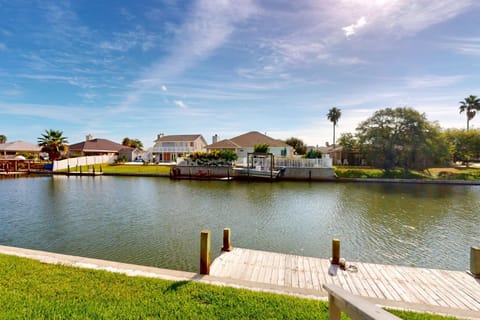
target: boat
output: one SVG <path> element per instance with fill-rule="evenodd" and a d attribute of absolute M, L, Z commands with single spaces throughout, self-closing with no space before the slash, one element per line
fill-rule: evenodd
<path fill-rule="evenodd" d="M 235 167 L 233 168 L 234 176 L 237 177 L 255 178 L 266 179 L 270 179 L 272 180 L 277 179 L 284 170 L 283 168 L 279 170 L 269 169 L 263 169 L 260 167 L 251 168 L 239 167 Z"/>

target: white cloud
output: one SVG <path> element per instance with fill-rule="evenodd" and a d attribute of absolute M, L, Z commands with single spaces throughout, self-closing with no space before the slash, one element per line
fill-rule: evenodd
<path fill-rule="evenodd" d="M 367 22 L 365 17 L 362 16 L 362 17 L 358 19 L 356 23 L 352 24 L 342 28 L 342 29 L 344 32 L 346 37 L 348 37 L 355 34 L 357 31 L 359 29 L 365 26 Z"/>
<path fill-rule="evenodd" d="M 167 92 L 167 87 L 164 85 L 161 86 L 162 91 Z"/>
<path fill-rule="evenodd" d="M 236 1 L 230 0 L 216 1 L 202 0 L 195 3 L 191 11 L 185 19 L 186 23 L 179 28 L 177 32 L 177 38 L 173 40 L 170 49 L 171 54 L 155 63 L 143 72 L 134 84 L 143 83 L 143 86 L 137 86 L 137 89 L 127 95 L 127 100 L 118 108 L 125 111 L 129 106 L 138 101 L 144 92 L 152 87 L 161 87 L 162 83 L 165 79 L 171 79 L 181 74 L 186 70 L 200 61 L 208 57 L 216 50 L 227 42 L 230 36 L 234 33 L 236 24 L 244 21 L 250 17 L 257 10 L 253 1 L 243 1 L 241 6 Z M 149 80 L 147 84 L 142 81 L 146 79 Z"/>
<path fill-rule="evenodd" d="M 23 91 L 21 91 L 17 89 L 9 89 L 2 91 L 2 95 L 9 96 L 17 96 L 23 93 L 21 92 Z"/>
<path fill-rule="evenodd" d="M 174 100 L 175 105 L 176 105 L 181 108 L 186 108 L 186 106 L 184 102 L 180 100 Z"/>
<path fill-rule="evenodd" d="M 6 50 L 6 45 L 2 43 L 0 43 L 0 51 L 2 51 Z"/>
<path fill-rule="evenodd" d="M 460 53 L 470 55 L 480 55 L 480 37 L 466 37 L 464 38 L 459 38 L 449 39 L 449 43 L 444 46 Z"/>
<path fill-rule="evenodd" d="M 450 76 L 446 76 L 426 75 L 428 76 L 423 76 L 407 78 L 405 80 L 407 87 L 416 89 L 419 88 L 424 88 L 443 87 L 450 86 L 455 84 L 465 79 L 465 76 L 458 75 Z"/>

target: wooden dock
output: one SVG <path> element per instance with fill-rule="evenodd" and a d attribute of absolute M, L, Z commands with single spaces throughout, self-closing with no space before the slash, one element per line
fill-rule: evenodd
<path fill-rule="evenodd" d="M 248 283 L 254 287 L 254 283 L 261 284 L 263 288 L 270 287 L 275 291 L 294 292 L 309 296 L 327 296 L 321 284 L 335 284 L 356 295 L 362 296 L 379 305 L 395 308 L 451 315 L 463 318 L 480 319 L 480 280 L 465 272 L 386 265 L 356 262 L 347 262 L 345 270 L 336 265 L 331 265 L 329 260 L 317 258 L 236 248 L 229 252 L 222 252 L 213 262 L 210 269 L 210 276 Z"/>

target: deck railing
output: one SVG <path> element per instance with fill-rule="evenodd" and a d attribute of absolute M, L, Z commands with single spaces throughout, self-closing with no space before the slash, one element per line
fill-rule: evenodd
<path fill-rule="evenodd" d="M 401 319 L 362 298 L 354 295 L 338 286 L 331 284 L 323 284 L 323 288 L 328 292 L 329 308 L 329 316 L 330 320 L 340 320 L 342 311 L 346 313 L 351 319 L 380 320 L 398 320 Z"/>

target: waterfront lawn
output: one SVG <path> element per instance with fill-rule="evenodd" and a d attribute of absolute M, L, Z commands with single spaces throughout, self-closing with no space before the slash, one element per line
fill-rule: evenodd
<path fill-rule="evenodd" d="M 387 171 L 382 169 L 370 168 L 348 167 L 335 167 L 335 172 L 338 178 L 365 178 L 394 179 L 412 179 L 435 180 L 470 180 L 468 181 L 480 180 L 480 168 L 432 168 L 422 171 L 418 171 L 412 170 L 406 171 L 402 169 L 398 169 Z"/>
<path fill-rule="evenodd" d="M 95 172 L 102 172 L 106 174 L 114 174 L 137 175 L 169 175 L 170 171 L 170 166 L 166 165 L 145 165 L 141 164 L 135 165 L 110 164 L 95 164 L 97 165 L 81 166 L 82 172 L 89 172 L 93 171 L 93 167 L 95 167 Z M 71 167 L 70 170 L 73 171 L 80 171 L 80 167 Z M 66 169 L 61 172 L 67 172 Z"/>
<path fill-rule="evenodd" d="M 150 318 L 171 319 L 328 319 L 328 306 L 326 302 L 272 294 L 184 281 L 177 282 L 139 277 L 130 277 L 121 274 L 42 263 L 38 261 L 0 254 L 0 318 L 17 319 L 42 319 L 46 318 L 65 319 L 142 319 Z M 404 319 L 455 319 L 430 315 L 393 311 Z"/>

